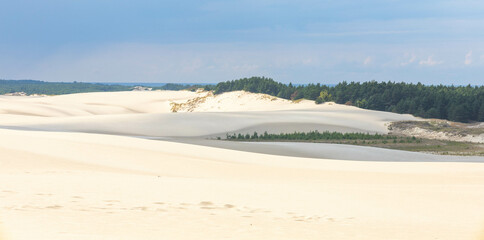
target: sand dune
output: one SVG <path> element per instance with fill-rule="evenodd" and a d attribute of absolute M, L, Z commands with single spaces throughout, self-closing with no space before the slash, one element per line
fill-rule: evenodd
<path fill-rule="evenodd" d="M 103 115 L 112 114 L 149 113 L 160 112 L 170 112 L 170 102 L 185 101 L 188 99 L 198 96 L 199 94 L 187 91 L 159 91 L 147 92 L 134 91 L 130 92 L 83 93 L 42 97 L 14 96 L 0 96 L 0 113 L 6 114 L 48 117 L 75 116 Z"/>
<path fill-rule="evenodd" d="M 405 162 L 484 162 L 484 157 L 472 156 L 462 157 L 464 156 L 440 155 L 417 152 L 404 151 L 364 146 L 360 146 L 340 144 L 296 142 L 245 142 L 223 141 L 206 139 L 190 138 L 159 138 L 165 140 L 219 148 L 229 149 L 241 151 L 267 154 L 285 156 L 312 158 L 332 159 L 339 160 L 370 161 Z"/>
<path fill-rule="evenodd" d="M 214 145 L 181 143 L 170 140 L 169 136 L 190 137 L 190 141 L 205 141 L 204 137 L 231 131 L 251 131 L 265 128 L 275 131 L 313 127 L 384 132 L 386 122 L 402 119 L 414 119 L 410 116 L 366 110 L 333 104 L 317 105 L 306 103 L 299 105 L 280 99 L 274 100 L 244 93 L 223 94 L 220 102 L 214 98 L 198 104 L 188 112 L 169 113 L 172 102 L 185 103 L 204 94 L 187 92 L 124 92 L 79 94 L 41 98 L 5 97 L 0 98 L 0 163 L 0 223 L 9 239 L 279 239 L 477 239 L 484 226 L 484 165 L 478 162 L 440 162 L 436 157 L 429 162 L 420 154 L 405 154 L 389 150 L 384 153 L 392 159 L 413 158 L 411 162 L 386 162 L 381 152 L 360 151 L 366 161 L 347 161 L 341 151 L 351 151 L 343 148 L 326 150 L 333 160 L 326 159 L 317 145 L 289 145 L 274 143 L 261 153 L 247 148 L 233 148 Z M 162 141 L 119 135 L 140 135 L 166 138 Z M 283 154 L 284 149 L 288 152 L 302 151 L 312 156 Z M 233 96 L 241 96 L 238 102 Z"/>
<path fill-rule="evenodd" d="M 366 112 L 360 114 L 341 111 L 336 112 L 328 111 L 302 111 L 251 112 L 212 112 L 145 114 L 103 115 L 80 117 L 44 118 L 40 119 L 22 118 L 1 125 L 38 130 L 61 131 L 95 132 L 114 134 L 152 136 L 198 136 L 221 135 L 234 132 L 252 133 L 256 131 L 262 132 L 266 131 L 275 133 L 292 131 L 325 130 L 348 132 L 377 132 L 384 133 L 388 131 L 385 124 L 393 120 L 406 119 L 397 115 L 393 117 L 389 114 Z M 353 121 L 356 117 L 360 121 Z"/>
<path fill-rule="evenodd" d="M 19 97 L 4 97 L 3 102 L 0 106 L 0 112 L 4 112 L 0 121 L 0 126 L 37 130 L 91 132 L 128 135 L 157 136 L 211 136 L 224 135 L 229 132 L 241 132 L 266 131 L 276 133 L 292 131 L 326 130 L 348 132 L 375 132 L 384 133 L 388 131 L 385 125 L 392 121 L 407 120 L 415 120 L 413 116 L 359 109 L 354 107 L 335 104 L 327 104 L 317 105 L 310 101 L 304 101 L 297 103 L 281 99 L 274 100 L 268 95 L 239 92 L 227 93 L 211 98 L 193 108 L 193 112 L 170 112 L 170 104 L 174 102 L 183 103 L 195 98 L 206 96 L 206 93 L 195 93 L 184 91 L 178 97 L 174 91 L 159 91 L 154 92 L 89 93 L 39 98 Z"/>
<path fill-rule="evenodd" d="M 484 165 L 472 163 L 417 163 L 361 162 L 282 157 L 160 141 L 154 141 L 124 137 L 77 133 L 54 133 L 2 130 L 0 179 L 2 183 L 1 206 L 6 228 L 11 239 L 33 239 L 37 236 L 43 239 L 136 239 L 157 239 L 169 236 L 182 239 L 221 238 L 247 239 L 252 238 L 289 239 L 300 237 L 306 239 L 318 239 L 322 236 L 338 238 L 386 239 L 390 235 L 398 239 L 456 239 L 460 238 L 471 239 L 479 229 L 479 224 L 484 222 Z M 27 139 L 29 148 L 23 147 Z M 453 228 L 446 227 L 451 223 Z"/>
<path fill-rule="evenodd" d="M 172 112 L 173 103 L 183 104 L 191 103 L 190 111 L 199 112 L 259 111 L 268 111 L 311 108 L 315 108 L 317 106 L 311 101 L 304 100 L 297 103 L 263 94 L 254 94 L 241 91 L 231 92 L 215 96 L 207 92 L 175 91 L 133 91 L 125 92 L 86 93 L 41 97 L 17 96 L 0 96 L 0 113 L 6 114 L 48 117 L 75 116 L 109 115 L 116 114 L 149 113 L 167 113 Z M 178 112 L 186 112 L 189 110 L 185 104 Z M 194 99 L 202 99 L 199 101 L 194 101 Z"/>

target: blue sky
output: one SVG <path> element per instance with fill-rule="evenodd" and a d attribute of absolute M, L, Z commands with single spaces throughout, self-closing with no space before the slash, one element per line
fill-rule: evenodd
<path fill-rule="evenodd" d="M 390 81 L 420 82 L 431 84 L 484 84 L 484 2 L 469 0 L 434 0 L 340 1 L 310 0 L 288 1 L 258 0 L 223 1 L 201 0 L 193 1 L 55 0 L 0 0 L 0 79 L 37 79 L 47 81 L 122 82 L 216 82 L 252 76 L 266 76 L 282 82 L 308 83 L 312 82 L 335 83 L 342 81 Z"/>

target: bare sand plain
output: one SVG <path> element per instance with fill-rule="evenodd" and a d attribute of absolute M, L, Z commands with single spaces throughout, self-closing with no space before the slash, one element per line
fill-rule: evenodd
<path fill-rule="evenodd" d="M 151 92 L 90 93 L 47 97 L 0 97 L 0 229 L 5 239 L 269 239 L 481 239 L 484 226 L 484 158 L 455 157 L 451 159 L 423 154 L 388 150 L 383 151 L 347 146 L 323 146 L 324 152 L 316 145 L 271 143 L 267 150 L 259 144 L 249 143 L 242 148 L 214 145 L 204 138 L 231 132 L 261 130 L 276 132 L 286 129 L 304 131 L 310 129 L 348 131 L 386 132 L 386 126 L 390 121 L 415 120 L 412 116 L 366 110 L 334 104 L 316 105 L 308 100 L 296 103 L 259 94 L 235 92 L 213 97 L 204 93 L 159 91 Z M 175 103 L 179 105 L 176 113 L 171 112 Z"/>

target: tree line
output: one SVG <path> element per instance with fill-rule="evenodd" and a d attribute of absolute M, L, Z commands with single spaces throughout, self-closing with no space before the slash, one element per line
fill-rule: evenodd
<path fill-rule="evenodd" d="M 252 77 L 219 83 L 214 86 L 206 86 L 206 90 L 212 90 L 217 94 L 225 92 L 240 90 L 256 93 L 263 93 L 286 99 L 295 100 L 303 98 L 321 103 L 331 101 L 342 104 L 353 105 L 361 108 L 399 113 L 406 113 L 425 118 L 438 118 L 461 122 L 484 121 L 484 86 L 469 86 L 424 85 L 420 83 L 415 84 L 411 83 L 381 82 L 372 81 L 368 82 L 342 82 L 333 87 L 319 84 L 312 84 L 295 86 L 291 83 L 285 84 L 277 82 L 272 79 L 263 77 Z"/>
<path fill-rule="evenodd" d="M 93 83 L 75 82 L 47 82 L 35 80 L 0 80 L 0 94 L 3 94 L 19 92 L 24 92 L 29 95 L 34 94 L 56 95 L 77 93 L 94 92 L 104 92 L 127 91 L 133 90 L 132 86 L 112 84 Z M 168 83 L 160 87 L 153 87 L 153 90 L 189 90 L 193 91 L 197 89 L 207 87 L 204 85 L 198 85 L 182 84 Z"/>
<path fill-rule="evenodd" d="M 99 84 L 93 83 L 71 82 L 48 82 L 32 80 L 0 80 L 0 94 L 12 93 L 17 92 L 24 92 L 27 94 L 38 94 L 55 95 L 76 93 L 91 92 L 101 92 L 124 91 L 128 91 L 133 88 L 128 86 L 115 85 Z"/>
<path fill-rule="evenodd" d="M 332 132 L 328 131 L 320 132 L 316 130 L 315 131 L 305 132 L 283 133 L 276 134 L 265 132 L 261 134 L 255 132 L 252 134 L 247 133 L 245 134 L 240 133 L 226 134 L 226 140 L 267 140 L 269 141 L 274 140 L 289 140 L 287 141 L 296 140 L 306 141 L 317 140 L 397 140 L 399 137 L 392 135 L 384 135 L 376 133 L 375 134 L 365 133 L 350 133 Z M 416 137 L 408 137 L 409 140 L 416 140 Z"/>

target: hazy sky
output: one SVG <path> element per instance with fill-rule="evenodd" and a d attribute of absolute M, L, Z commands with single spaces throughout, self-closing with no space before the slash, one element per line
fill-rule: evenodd
<path fill-rule="evenodd" d="M 342 81 L 397 81 L 452 84 L 484 84 L 484 2 L 468 0 L 410 0 L 336 1 L 314 0 L 243 0 L 237 1 L 189 0 L 168 1 L 152 0 L 0 0 L 0 79 L 35 79 L 48 81 L 123 82 L 215 82 L 253 76 L 266 76 L 282 82 L 306 83 L 313 82 L 334 83 Z"/>

